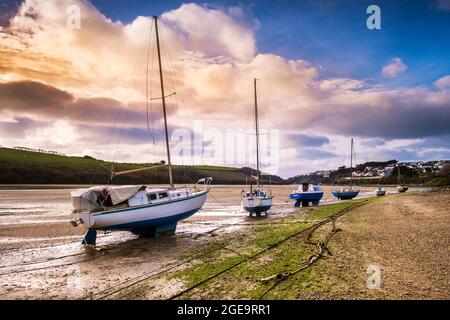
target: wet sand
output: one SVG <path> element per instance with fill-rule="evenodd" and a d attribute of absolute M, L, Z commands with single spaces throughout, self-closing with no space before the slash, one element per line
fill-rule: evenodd
<path fill-rule="evenodd" d="M 99 235 L 97 247 L 93 249 L 84 247 L 80 244 L 84 231 L 81 227 L 73 228 L 67 220 L 71 209 L 69 189 L 58 186 L 44 186 L 31 188 L 3 186 L 0 191 L 0 297 L 6 299 L 53 299 L 101 297 L 103 293 L 111 292 L 116 284 L 133 281 L 168 268 L 177 263 L 179 257 L 207 244 L 218 234 L 229 233 L 238 230 L 241 224 L 250 224 L 255 222 L 240 207 L 240 192 L 246 186 L 213 186 L 205 206 L 195 215 L 179 223 L 175 235 L 161 237 L 156 239 L 140 238 L 128 232 L 116 232 Z M 297 186 L 272 186 L 274 204 L 267 219 L 276 219 L 295 211 L 292 201 L 288 199 L 288 194 Z M 327 204 L 337 202 L 330 192 L 337 187 L 324 187 L 325 194 L 321 204 Z M 359 198 L 374 196 L 374 187 L 362 188 Z M 387 188 L 388 193 L 396 193 L 395 187 Z"/>

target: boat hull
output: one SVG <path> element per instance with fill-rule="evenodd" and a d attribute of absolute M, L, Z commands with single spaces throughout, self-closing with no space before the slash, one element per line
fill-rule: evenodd
<path fill-rule="evenodd" d="M 305 206 L 309 206 L 309 203 L 312 203 L 314 205 L 318 205 L 323 196 L 323 192 L 322 191 L 320 192 L 294 192 L 290 194 L 290 199 L 296 200 L 295 205 L 295 207 Z"/>
<path fill-rule="evenodd" d="M 177 222 L 187 218 L 197 212 L 204 204 L 207 197 L 208 191 L 206 190 L 186 198 L 171 200 L 164 202 L 137 206 L 120 209 L 90 213 L 85 213 L 75 214 L 73 218 L 81 218 L 85 227 L 92 230 L 122 230 L 131 231 L 137 233 L 142 232 L 156 228 L 160 228 L 166 226 L 175 229 Z"/>
<path fill-rule="evenodd" d="M 323 196 L 323 192 L 305 192 L 301 193 L 291 193 L 290 195 L 290 199 L 297 200 L 311 200 L 309 201 L 320 200 Z"/>
<path fill-rule="evenodd" d="M 382 190 L 384 191 L 376 191 L 376 195 L 379 196 L 384 196 L 386 193 L 386 191 Z"/>
<path fill-rule="evenodd" d="M 358 191 L 344 191 L 346 192 L 336 191 L 332 192 L 332 195 L 336 197 L 340 200 L 344 200 L 351 199 L 355 198 L 359 193 L 359 189 Z"/>
<path fill-rule="evenodd" d="M 271 208 L 272 204 L 272 197 L 262 198 L 258 198 L 254 197 L 256 198 L 244 198 L 242 201 L 242 208 L 251 214 L 254 213 L 259 214 L 267 211 Z"/>

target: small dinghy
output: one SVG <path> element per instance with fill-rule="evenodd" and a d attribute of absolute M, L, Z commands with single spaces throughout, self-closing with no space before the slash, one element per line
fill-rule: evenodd
<path fill-rule="evenodd" d="M 354 190 L 350 187 L 351 188 L 342 188 L 341 190 L 332 192 L 332 195 L 336 197 L 340 200 L 354 199 L 352 198 L 354 198 L 359 194 L 360 190 Z"/>
<path fill-rule="evenodd" d="M 192 215 L 202 208 L 207 198 L 212 178 L 201 178 L 192 189 L 185 187 L 175 189 L 173 181 L 165 98 L 158 29 L 158 17 L 154 17 L 161 89 L 161 97 L 162 103 L 169 181 L 170 186 L 166 188 L 152 189 L 145 186 L 99 186 L 81 190 L 76 190 L 71 193 L 73 209 L 70 220 L 73 226 L 83 226 L 88 230 L 83 240 L 83 244 L 95 245 L 97 230 L 126 230 L 134 233 L 155 236 L 165 233 L 175 233 L 177 222 Z M 111 179 L 116 176 L 151 169 L 156 167 L 148 167 L 119 172 L 111 171 Z M 147 70 L 147 93 L 148 91 L 148 68 Z M 199 191 L 199 184 L 203 185 L 203 189 Z M 149 99 L 147 95 L 147 104 Z"/>
<path fill-rule="evenodd" d="M 323 192 L 319 186 L 307 183 L 302 183 L 298 188 L 298 189 L 293 191 L 290 195 L 290 199 L 296 200 L 295 207 L 305 207 L 312 203 L 312 205 L 319 205 L 320 200 L 323 196 Z"/>
<path fill-rule="evenodd" d="M 382 187 L 378 187 L 375 191 L 377 196 L 384 196 L 386 194 L 386 190 Z"/>
<path fill-rule="evenodd" d="M 408 186 L 406 185 L 399 185 L 398 187 L 397 185 L 397 190 L 399 193 L 403 193 L 407 191 L 408 190 Z"/>
<path fill-rule="evenodd" d="M 261 174 L 260 170 L 259 153 L 259 132 L 258 111 L 257 102 L 256 79 L 254 79 L 254 93 L 255 115 L 256 142 L 256 156 L 257 176 L 255 177 L 257 184 L 256 188 L 253 188 L 252 181 L 250 184 L 250 190 L 246 192 L 247 191 L 242 190 L 241 200 L 241 204 L 244 210 L 249 211 L 249 215 L 252 216 L 254 212 L 256 215 L 260 215 L 263 211 L 266 215 L 268 211 L 272 205 L 272 201 L 273 197 L 265 192 L 263 187 L 260 183 L 260 178 Z"/>
<path fill-rule="evenodd" d="M 350 165 L 351 163 L 350 170 L 351 168 L 350 175 L 350 185 L 349 187 L 345 187 L 340 190 L 334 191 L 333 190 L 332 195 L 336 197 L 340 200 L 354 199 L 359 193 L 361 191 L 358 189 L 354 189 L 353 186 L 353 137 L 351 140 L 351 158 Z"/>

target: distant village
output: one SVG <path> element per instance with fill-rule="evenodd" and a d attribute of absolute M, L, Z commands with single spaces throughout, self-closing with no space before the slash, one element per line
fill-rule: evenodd
<path fill-rule="evenodd" d="M 405 167 L 417 174 L 431 174 L 436 173 L 443 168 L 446 164 L 450 164 L 450 160 L 417 161 L 403 162 L 398 162 L 394 160 L 382 163 L 378 165 L 371 166 L 366 164 L 357 165 L 353 172 L 353 177 L 376 178 L 388 177 L 393 175 L 395 166 Z M 343 166 L 338 168 L 338 170 L 323 170 L 314 172 L 309 175 L 316 175 L 324 178 L 328 178 L 334 173 L 340 170 L 347 169 Z"/>

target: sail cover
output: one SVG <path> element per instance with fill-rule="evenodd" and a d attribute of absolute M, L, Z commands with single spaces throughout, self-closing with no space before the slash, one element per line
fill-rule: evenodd
<path fill-rule="evenodd" d="M 127 200 L 133 196 L 140 188 L 140 186 L 114 186 L 108 188 L 109 193 L 111 197 L 112 204 L 115 205 Z"/>
<path fill-rule="evenodd" d="M 81 189 L 75 190 L 71 192 L 73 212 L 77 212 L 92 211 L 101 209 L 102 205 L 97 201 L 100 196 L 106 194 L 110 196 L 112 205 L 116 205 L 123 202 L 127 200 L 136 194 L 140 188 L 140 186 L 98 186 L 85 189 Z"/>

